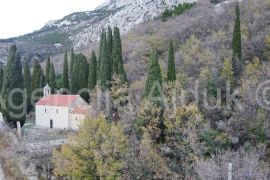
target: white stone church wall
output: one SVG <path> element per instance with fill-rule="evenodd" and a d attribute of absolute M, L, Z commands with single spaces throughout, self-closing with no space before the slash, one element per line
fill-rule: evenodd
<path fill-rule="evenodd" d="M 69 127 L 69 111 L 68 107 L 49 106 L 36 105 L 36 126 L 40 127 L 49 128 L 50 128 L 50 120 L 54 121 L 53 122 L 53 128 L 58 129 L 68 129 Z"/>

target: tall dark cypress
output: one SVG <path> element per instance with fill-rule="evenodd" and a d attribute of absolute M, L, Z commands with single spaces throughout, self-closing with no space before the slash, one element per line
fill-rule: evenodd
<path fill-rule="evenodd" d="M 241 31 L 241 27 L 240 12 L 239 5 L 238 2 L 235 10 L 235 15 L 236 15 L 234 28 L 233 35 L 232 47 L 234 56 L 238 56 L 237 57 L 243 64 L 242 53 L 242 46 Z"/>
<path fill-rule="evenodd" d="M 3 75 L 4 77 L 3 69 L 4 68 L 0 67 L 0 91 L 1 93 L 3 82 Z"/>
<path fill-rule="evenodd" d="M 103 29 L 101 34 L 100 37 L 100 38 L 99 53 L 97 65 L 97 71 L 98 77 L 99 79 L 99 74 L 101 59 L 102 53 L 103 41 L 105 30 Z M 100 81 L 100 79 L 97 80 Z"/>
<path fill-rule="evenodd" d="M 94 51 L 92 51 L 90 62 L 89 67 L 89 72 L 88 83 L 88 87 L 91 91 L 92 90 L 95 88 L 97 81 L 97 63 L 96 56 Z"/>
<path fill-rule="evenodd" d="M 143 96 L 148 99 L 151 100 L 154 98 L 161 97 L 162 89 L 162 78 L 161 69 L 158 60 L 157 52 L 155 50 L 150 59 L 148 70 L 148 73 L 146 82 Z M 160 88 L 161 88 L 161 89 L 157 89 Z"/>
<path fill-rule="evenodd" d="M 69 71 L 71 77 L 71 74 L 74 62 L 74 58 L 75 54 L 74 56 L 74 51 L 72 48 L 71 52 L 70 63 L 70 70 Z"/>
<path fill-rule="evenodd" d="M 46 62 L 45 77 L 46 75 L 46 82 L 49 83 L 49 78 L 50 68 L 51 62 L 49 54 L 46 61 Z"/>
<path fill-rule="evenodd" d="M 107 36 L 107 40 L 108 56 L 110 64 L 110 68 L 111 76 L 111 78 L 113 74 L 112 69 L 112 56 L 113 40 L 113 36 L 111 27 L 108 27 Z"/>
<path fill-rule="evenodd" d="M 72 94 L 77 94 L 79 90 L 83 89 L 88 87 L 88 83 L 87 78 L 88 80 L 88 74 L 89 70 L 85 70 L 87 69 L 85 67 L 89 68 L 86 57 L 82 54 L 77 54 L 79 55 L 75 55 L 75 59 L 73 66 L 71 80 L 70 85 Z M 81 93 L 83 94 L 79 94 L 86 100 L 90 99 L 89 98 L 89 94 L 87 93 Z"/>
<path fill-rule="evenodd" d="M 23 124 L 25 120 L 25 116 L 24 107 L 19 108 L 14 108 L 14 106 L 23 106 L 24 96 L 21 92 L 15 93 L 11 97 L 11 99 L 7 98 L 11 95 L 10 94 L 12 91 L 17 89 L 23 91 L 23 79 L 21 62 L 19 54 L 17 53 L 17 49 L 15 45 L 12 45 L 9 52 L 8 61 L 5 68 L 4 75 L 4 79 L 2 91 L 2 95 L 3 101 L 1 109 L 5 118 L 6 121 L 11 125 L 15 125 L 17 121 L 21 121 L 22 125 Z"/>
<path fill-rule="evenodd" d="M 172 40 L 170 43 L 168 58 L 168 62 L 167 77 L 167 81 L 170 82 L 174 82 L 176 79 L 175 62 L 175 59 L 174 48 Z"/>
<path fill-rule="evenodd" d="M 67 52 L 66 50 L 64 57 L 63 73 L 63 77 L 62 84 L 63 88 L 69 89 L 69 77 L 68 62 Z"/>
<path fill-rule="evenodd" d="M 41 71 L 42 73 L 41 68 L 40 63 L 39 65 L 37 58 L 36 60 L 35 58 L 33 67 L 32 80 L 32 90 L 30 91 L 33 91 L 39 88 L 41 88 L 40 83 Z"/>
<path fill-rule="evenodd" d="M 25 58 L 24 65 L 24 71 L 23 75 L 24 83 L 24 87 L 27 93 L 26 92 L 27 98 L 27 113 L 29 113 L 31 109 L 31 74 L 29 65 L 29 61 L 28 58 Z"/>
<path fill-rule="evenodd" d="M 46 78 L 44 72 L 43 73 L 42 69 L 40 69 L 40 76 L 41 74 L 40 81 L 40 87 L 43 88 L 46 86 Z"/>
<path fill-rule="evenodd" d="M 114 29 L 113 36 L 113 50 L 112 55 L 113 61 L 112 70 L 113 74 L 119 75 L 120 77 L 123 81 L 127 81 L 126 73 L 125 70 L 123 61 L 122 52 L 122 45 L 120 32 L 119 28 L 115 27 Z"/>
<path fill-rule="evenodd" d="M 111 78 L 110 65 L 110 59 L 108 57 L 108 53 L 107 42 L 106 33 L 103 34 L 102 43 L 102 47 L 100 63 L 99 76 L 98 75 L 99 82 L 102 88 L 105 89 L 109 87 L 109 82 Z"/>
<path fill-rule="evenodd" d="M 54 94 L 56 90 L 56 80 L 55 71 L 53 63 L 50 65 L 49 81 L 49 85 L 51 88 L 52 93 Z"/>

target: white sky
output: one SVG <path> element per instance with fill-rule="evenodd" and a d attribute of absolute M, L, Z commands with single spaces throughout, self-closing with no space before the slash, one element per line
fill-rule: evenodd
<path fill-rule="evenodd" d="M 45 25 L 48 21 L 61 19 L 61 18 L 74 12 L 94 10 L 97 6 L 101 4 L 104 0 L 1 0 L 0 5 L 0 39 L 14 37 L 32 32 L 39 29 Z"/>

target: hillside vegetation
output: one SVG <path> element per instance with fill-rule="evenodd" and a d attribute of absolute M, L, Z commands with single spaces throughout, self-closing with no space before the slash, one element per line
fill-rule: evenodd
<path fill-rule="evenodd" d="M 27 88 L 31 93 L 34 89 L 43 87 L 47 82 L 55 93 L 58 88 L 71 89 L 65 93 L 63 89 L 58 93 L 69 94 L 79 94 L 92 106 L 92 110 L 76 133 L 70 136 L 67 143 L 52 152 L 52 169 L 43 168 L 43 174 L 60 179 L 200 179 L 228 179 L 228 162 L 233 164 L 233 179 L 270 179 L 270 130 L 269 97 L 270 41 L 270 0 L 247 0 L 240 2 L 229 2 L 216 5 L 207 1 L 200 1 L 196 4 L 185 6 L 181 11 L 176 7 L 166 19 L 159 18 L 139 25 L 129 33 L 121 37 L 119 27 L 105 27 L 100 35 L 100 42 L 82 51 L 72 51 L 56 58 L 47 57 L 45 69 L 35 60 L 32 74 L 30 70 L 27 58 L 24 64 L 24 75 L 22 84 L 22 68 L 16 46 L 11 47 L 7 65 L 3 73 L 2 96 L 6 105 L 9 90 L 13 88 Z M 24 122 L 25 114 L 19 118 L 13 118 L 7 113 L 21 111 L 13 107 L 5 106 L 1 108 L 9 124 L 19 121 Z M 20 103 L 23 99 L 17 94 L 13 101 Z M 55 64 L 62 68 L 55 71 Z M 29 111 L 35 111 L 29 104 Z M 42 93 L 35 95 L 40 98 Z"/>

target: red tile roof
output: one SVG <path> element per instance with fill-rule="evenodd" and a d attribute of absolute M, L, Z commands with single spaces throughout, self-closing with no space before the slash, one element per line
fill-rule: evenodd
<path fill-rule="evenodd" d="M 74 114 L 85 114 L 90 111 L 90 106 L 84 105 L 82 106 L 80 106 L 74 109 L 71 113 Z"/>
<path fill-rule="evenodd" d="M 37 105 L 54 106 L 68 106 L 73 102 L 80 96 L 78 95 L 48 95 L 50 96 L 46 96 L 39 100 L 36 104 Z"/>

